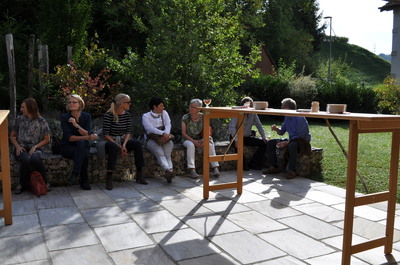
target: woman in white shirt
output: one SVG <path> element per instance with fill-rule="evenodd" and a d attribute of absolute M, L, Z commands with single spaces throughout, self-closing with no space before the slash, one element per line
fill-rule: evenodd
<path fill-rule="evenodd" d="M 171 139 L 172 137 L 170 133 L 171 127 L 171 121 L 167 111 L 164 110 L 164 104 L 162 99 L 158 97 L 155 97 L 150 100 L 149 105 L 150 111 L 142 115 L 142 123 L 146 132 L 145 137 L 145 146 L 148 150 L 154 154 L 159 164 L 163 169 L 165 171 L 164 176 L 167 180 L 170 184 L 174 175 L 173 166 L 171 156 L 174 144 Z"/>

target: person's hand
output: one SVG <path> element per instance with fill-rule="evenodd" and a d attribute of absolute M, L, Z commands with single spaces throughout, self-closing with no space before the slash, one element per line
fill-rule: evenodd
<path fill-rule="evenodd" d="M 280 141 L 282 142 L 278 142 L 277 145 L 278 148 L 281 149 L 285 148 L 288 144 L 288 141 Z"/>
<path fill-rule="evenodd" d="M 271 130 L 278 132 L 279 130 L 279 129 L 274 123 L 271 127 Z"/>
<path fill-rule="evenodd" d="M 75 128 L 79 126 L 78 125 L 75 118 L 71 117 L 70 117 L 68 121 L 68 122 L 72 123 L 72 124 Z"/>
<path fill-rule="evenodd" d="M 24 150 L 25 152 L 25 148 L 23 148 L 23 147 L 19 145 L 20 146 L 16 147 L 16 155 L 19 156 Z"/>
<path fill-rule="evenodd" d="M 193 142 L 196 148 L 202 148 L 203 146 L 203 141 L 201 140 L 194 140 Z"/>
<path fill-rule="evenodd" d="M 169 134 L 164 132 L 162 136 L 163 138 L 163 143 L 165 143 L 170 140 L 170 135 Z"/>
<path fill-rule="evenodd" d="M 97 140 L 98 138 L 99 137 L 95 134 L 91 134 L 90 136 L 89 134 L 89 140 Z"/>
<path fill-rule="evenodd" d="M 128 153 L 127 149 L 126 149 L 125 145 L 122 145 L 121 148 L 121 155 L 122 157 L 126 157 Z"/>
<path fill-rule="evenodd" d="M 29 151 L 29 155 L 32 156 L 32 155 L 36 150 L 37 149 L 36 145 L 32 147 Z"/>
<path fill-rule="evenodd" d="M 266 139 L 265 137 L 263 140 L 264 143 L 267 143 L 268 141 L 267 137 Z"/>

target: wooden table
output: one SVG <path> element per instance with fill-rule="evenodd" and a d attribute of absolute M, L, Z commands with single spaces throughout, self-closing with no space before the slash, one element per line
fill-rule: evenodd
<path fill-rule="evenodd" d="M 243 121 L 245 114 L 255 114 L 279 116 L 302 116 L 308 118 L 335 119 L 344 120 L 348 120 L 350 124 L 349 131 L 348 156 L 345 211 L 342 256 L 342 265 L 350 264 L 352 254 L 360 252 L 381 246 L 384 246 L 384 253 L 389 255 L 392 251 L 395 211 L 396 203 L 400 137 L 400 115 L 387 115 L 356 113 L 338 114 L 332 114 L 324 112 L 297 112 L 293 110 L 271 109 L 264 110 L 244 109 L 233 109 L 229 107 L 202 107 L 204 127 L 203 133 L 204 137 L 204 148 L 203 171 L 204 180 L 203 195 L 205 199 L 209 199 L 209 191 L 233 188 L 236 188 L 238 194 L 242 194 L 243 162 L 243 125 L 238 131 L 238 138 L 237 147 L 238 153 L 226 155 L 209 156 L 209 130 L 204 129 L 209 127 L 210 123 L 210 119 L 221 118 L 238 118 L 238 125 Z M 380 132 L 391 132 L 392 138 L 389 183 L 388 191 L 360 196 L 355 195 L 359 134 L 364 133 L 377 133 Z M 356 245 L 352 245 L 354 210 L 355 207 L 384 201 L 388 201 L 386 224 L 386 236 Z M 209 161 L 227 161 L 229 160 L 237 160 L 237 182 L 213 185 L 209 185 Z"/>
<path fill-rule="evenodd" d="M 8 121 L 7 117 L 10 111 L 6 110 L 0 110 L 0 148 L 1 166 L 0 179 L 2 183 L 3 205 L 4 209 L 0 209 L 0 217 L 3 217 L 5 225 L 12 225 L 12 200 L 11 191 L 10 168 L 9 153 L 8 130 Z"/>

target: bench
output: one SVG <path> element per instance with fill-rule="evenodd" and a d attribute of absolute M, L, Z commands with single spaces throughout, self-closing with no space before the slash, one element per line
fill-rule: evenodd
<path fill-rule="evenodd" d="M 64 158 L 60 155 L 55 155 L 49 152 L 44 152 L 42 158 L 46 168 L 49 181 L 55 186 L 61 186 L 69 183 L 69 178 L 73 165 L 73 161 L 69 159 Z M 304 176 L 315 174 L 320 174 L 322 169 L 322 149 L 318 148 L 312 148 L 312 153 L 311 157 L 299 157 L 299 175 Z M 98 157 L 96 147 L 91 147 L 90 153 L 89 166 L 88 170 L 90 183 L 104 182 L 106 175 L 106 165 L 107 161 Z M 133 151 L 126 158 L 118 157 L 116 168 L 113 177 L 116 181 L 129 180 L 134 180 L 136 173 L 136 169 L 133 162 L 134 158 Z M 181 143 L 175 143 L 172 155 L 172 159 L 176 176 L 187 176 L 186 161 L 186 150 Z M 158 164 L 154 155 L 144 148 L 144 156 L 146 163 L 145 169 L 143 167 L 144 174 L 147 178 L 163 176 L 163 170 Z M 10 171 L 13 188 L 18 184 L 19 170 L 20 163 L 14 159 L 14 155 L 10 155 Z M 236 169 L 237 161 L 226 161 L 219 164 L 221 171 Z M 228 141 L 215 142 L 216 154 L 224 154 L 229 143 Z M 196 150 L 196 171 L 201 174 L 203 170 L 202 161 L 202 150 Z M 257 147 L 252 147 L 246 146 L 244 152 L 245 159 L 249 159 L 253 155 Z M 234 153 L 232 146 L 227 153 Z"/>

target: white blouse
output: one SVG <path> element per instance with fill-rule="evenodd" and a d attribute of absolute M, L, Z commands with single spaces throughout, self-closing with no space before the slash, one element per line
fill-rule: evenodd
<path fill-rule="evenodd" d="M 142 123 L 147 134 L 153 133 L 158 135 L 162 135 L 164 133 L 170 134 L 171 128 L 171 121 L 170 117 L 167 112 L 167 111 L 163 110 L 162 114 L 161 114 L 157 114 L 151 111 L 148 112 L 142 115 Z M 157 129 L 162 126 L 166 126 L 164 130 Z M 164 125 L 163 123 L 164 120 Z"/>

